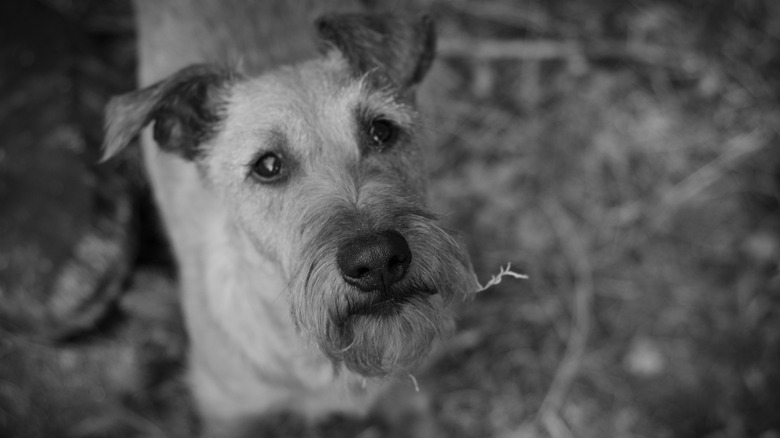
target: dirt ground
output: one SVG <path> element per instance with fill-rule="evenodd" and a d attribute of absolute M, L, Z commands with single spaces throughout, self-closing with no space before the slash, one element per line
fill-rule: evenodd
<path fill-rule="evenodd" d="M 508 263 L 529 280 L 507 279 L 459 306 L 458 331 L 431 366 L 415 377 L 422 388 L 432 393 L 436 417 L 451 437 L 569 437 L 780 438 L 780 148 L 780 3 L 772 0 L 578 1 L 451 0 L 432 4 L 440 33 L 439 56 L 421 98 L 433 139 L 429 154 L 431 205 L 467 240 L 480 280 L 486 281 Z M 129 162 L 107 170 L 95 165 L 100 141 L 100 114 L 108 96 L 133 88 L 134 57 L 132 20 L 126 2 L 45 0 L 0 5 L 0 227 L 0 436 L 54 436 L 68 428 L 70 436 L 106 436 L 112 422 L 123 420 L 129 435 L 163 436 L 193 427 L 188 407 L 160 408 L 182 392 L 169 370 L 180 368 L 182 337 L 170 316 L 170 266 L 157 233 L 140 172 Z M 51 278 L 67 267 L 68 249 L 92 234 L 105 243 L 95 258 L 81 257 L 86 266 L 125 280 L 99 290 L 124 290 L 140 284 L 165 296 L 162 314 L 147 311 L 134 296 L 121 298 L 110 324 L 85 317 L 73 323 L 73 301 L 101 307 L 102 301 L 69 295 L 67 287 L 51 299 Z M 55 298 L 65 302 L 60 313 L 41 315 L 27 309 Z M 113 364 L 124 356 L 123 366 L 153 363 L 160 373 L 142 376 Z M 65 339 L 50 340 L 29 321 L 73 333 Z M 139 245 L 117 245 L 124 237 L 116 228 L 129 222 Z M 31 299 L 12 296 L 11 282 L 39 291 Z M 87 368 L 100 386 L 71 377 Z M 138 393 L 137 387 L 153 388 L 152 394 Z M 96 187 L 111 187 L 96 198 Z M 127 380 L 139 384 L 128 394 Z"/>

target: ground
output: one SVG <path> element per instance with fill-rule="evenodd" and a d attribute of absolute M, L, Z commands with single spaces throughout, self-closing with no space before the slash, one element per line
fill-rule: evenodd
<path fill-rule="evenodd" d="M 420 387 L 432 393 L 436 415 L 452 437 L 645 437 L 780 438 L 780 154 L 777 144 L 780 115 L 780 5 L 772 0 L 660 1 L 457 1 L 433 3 L 440 36 L 440 55 L 421 97 L 430 128 L 430 203 L 449 226 L 459 230 L 468 243 L 480 279 L 485 282 L 504 265 L 529 276 L 529 280 L 506 279 L 459 306 L 458 331 L 429 367 L 415 376 Z M 133 87 L 132 25 L 125 2 L 36 1 L 34 20 L 45 16 L 67 27 L 60 37 L 83 42 L 78 57 L 65 60 L 86 73 L 71 105 L 97 113 L 108 95 Z M 0 365 L 0 432 L 10 421 L 9 394 L 20 400 L 19 369 Z M 9 163 L 12 129 L 5 125 L 0 133 L 0 164 Z M 165 258 L 147 252 L 133 263 L 145 267 L 163 265 Z M 0 352 L 6 358 L 20 350 L 16 338 L 5 335 Z M 51 127 L 47 138 L 73 139 L 64 122 Z M 0 95 L 0 114 L 15 105 L 15 94 Z M 34 105 L 43 113 L 62 100 L 41 99 Z M 66 361 L 65 353 L 47 352 L 33 357 Z M 4 51 L 22 46 L 21 40 L 4 38 Z M 19 86 L 42 91 L 46 78 Z M 18 37 L 30 45 L 37 27 Z M 144 241 L 158 248 L 152 232 Z M 123 337 L 138 328 L 122 328 Z"/>

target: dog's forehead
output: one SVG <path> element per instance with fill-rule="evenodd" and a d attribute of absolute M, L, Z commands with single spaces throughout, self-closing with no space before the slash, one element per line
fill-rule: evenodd
<path fill-rule="evenodd" d="M 310 154 L 323 147 L 338 147 L 358 153 L 354 142 L 355 110 L 366 98 L 367 92 L 362 81 L 351 78 L 345 68 L 337 64 L 322 62 L 312 63 L 281 69 L 235 84 L 228 108 L 227 129 L 246 137 L 254 137 L 256 141 L 272 135 L 284 135 L 287 144 L 301 154 Z"/>

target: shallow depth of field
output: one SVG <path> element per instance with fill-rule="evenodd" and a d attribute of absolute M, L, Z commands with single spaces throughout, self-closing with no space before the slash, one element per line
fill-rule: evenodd
<path fill-rule="evenodd" d="M 439 30 L 439 57 L 420 96 L 429 126 L 430 203 L 447 225 L 460 231 L 469 246 L 480 281 L 486 282 L 510 262 L 512 270 L 530 276 L 527 280 L 508 278 L 458 307 L 458 330 L 427 368 L 415 376 L 421 388 L 432 394 L 434 411 L 449 436 L 515 438 L 555 437 L 780 438 L 780 147 L 780 3 L 772 0 L 580 1 L 456 0 L 432 4 Z M 119 1 L 85 7 L 57 0 L 35 2 L 39 16 L 53 16 L 89 47 L 75 68 L 87 81 L 73 105 L 96 114 L 108 95 L 132 87 L 132 26 L 127 6 Z M 21 397 L 13 381 L 20 370 L 0 365 L 0 432 L 10 411 L 9 397 Z M 0 357 L 15 352 L 10 335 L 4 335 Z M 10 108 L 12 95 L 0 95 L 0 108 Z M 147 267 L 157 262 L 148 254 L 138 262 Z M 52 103 L 41 97 L 41 108 Z M 0 132 L 0 143 L 10 136 Z"/>
<path fill-rule="evenodd" d="M 438 394 L 440 414 L 457 436 L 538 437 L 780 437 L 780 239 L 780 150 L 777 143 L 780 52 L 780 4 L 771 1 L 659 2 L 449 2 L 441 24 L 443 57 L 434 95 L 436 150 L 432 151 L 433 201 L 468 238 L 482 280 L 506 263 L 531 277 L 528 281 L 507 280 L 463 306 L 460 332 L 452 342 L 451 353 L 428 375 Z"/>

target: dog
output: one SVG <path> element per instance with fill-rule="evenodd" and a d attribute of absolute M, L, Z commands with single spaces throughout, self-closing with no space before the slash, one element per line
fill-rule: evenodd
<path fill-rule="evenodd" d="M 191 347 L 188 360 L 189 383 L 208 436 L 235 436 L 260 415 L 288 410 L 313 419 L 336 413 L 365 414 L 389 378 L 406 375 L 425 359 L 435 342 L 452 330 L 451 301 L 469 297 L 479 287 L 465 248 L 452 233 L 442 228 L 425 205 L 425 175 L 421 156 L 426 138 L 414 96 L 435 57 L 435 34 L 432 20 L 425 15 L 359 12 L 323 14 L 312 24 L 310 16 L 322 7 L 322 2 L 255 2 L 243 1 L 158 2 L 136 1 L 142 89 L 112 99 L 107 109 L 104 160 L 113 157 L 140 135 L 145 165 L 178 264 L 182 306 Z"/>

